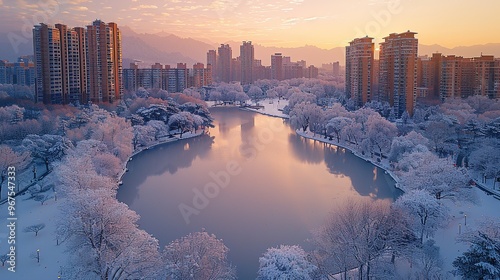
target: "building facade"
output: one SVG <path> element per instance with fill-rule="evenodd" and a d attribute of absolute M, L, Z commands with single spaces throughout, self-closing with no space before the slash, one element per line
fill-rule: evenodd
<path fill-rule="evenodd" d="M 349 46 L 346 47 L 346 95 L 354 101 L 357 108 L 361 107 L 366 103 L 372 101 L 372 88 L 374 77 L 374 47 L 373 38 L 367 37 L 362 38 L 358 38 L 351 41 Z"/>
<path fill-rule="evenodd" d="M 400 117 L 406 110 L 411 117 L 415 109 L 417 94 L 417 67 L 418 45 L 418 40 L 415 36 L 415 32 L 408 31 L 400 34 L 393 33 L 383 39 L 385 40 L 380 45 L 379 95 L 389 102 L 392 107 L 393 105 L 397 114 Z"/>
<path fill-rule="evenodd" d="M 33 42 L 35 69 L 35 101 L 47 104 L 63 104 L 62 64 L 61 55 L 61 38 L 59 29 L 42 23 L 42 24 L 35 26 L 33 30 Z"/>
<path fill-rule="evenodd" d="M 242 45 L 240 47 L 240 51 L 241 73 L 241 83 L 244 84 L 250 84 L 254 82 L 254 76 L 253 72 L 254 66 L 254 46 L 253 46 L 251 41 L 243 41 Z"/>
<path fill-rule="evenodd" d="M 232 55 L 232 51 L 231 47 L 227 44 L 221 44 L 221 45 L 218 49 L 218 57 L 216 65 L 217 67 L 217 73 L 218 81 L 223 82 L 229 83 L 231 80 L 232 72 L 231 74 Z"/>
<path fill-rule="evenodd" d="M 279 80 L 283 80 L 283 57 L 281 53 L 276 53 L 273 55 L 271 55 L 271 79 Z"/>
<path fill-rule="evenodd" d="M 217 81 L 217 58 L 217 54 L 216 50 L 209 50 L 207 53 L 207 68 L 211 68 L 212 70 L 212 81 Z"/>
<path fill-rule="evenodd" d="M 90 101 L 98 103 L 103 102 L 113 102 L 123 96 L 121 36 L 119 29 L 115 23 L 107 23 L 97 20 L 85 28 L 80 27 L 70 28 L 63 24 L 58 24 L 51 26 L 44 24 L 36 25 L 33 30 L 33 34 L 35 73 L 35 91 L 36 101 L 51 104 L 86 103 Z"/>

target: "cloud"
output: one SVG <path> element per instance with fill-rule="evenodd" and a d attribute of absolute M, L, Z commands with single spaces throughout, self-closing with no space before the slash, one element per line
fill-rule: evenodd
<path fill-rule="evenodd" d="M 299 18 L 290 18 L 283 21 L 284 26 L 285 25 L 295 25 L 299 20 Z"/>
<path fill-rule="evenodd" d="M 81 6 L 73 8 L 73 10 L 80 11 L 86 11 L 90 10 L 86 7 L 84 6 Z"/>
<path fill-rule="evenodd" d="M 73 5 L 85 3 L 89 2 L 93 2 L 90 0 L 69 0 L 68 2 L 69 4 L 73 4 Z"/>
<path fill-rule="evenodd" d="M 159 8 L 155 5 L 141 5 L 137 7 L 140 9 L 157 9 Z"/>

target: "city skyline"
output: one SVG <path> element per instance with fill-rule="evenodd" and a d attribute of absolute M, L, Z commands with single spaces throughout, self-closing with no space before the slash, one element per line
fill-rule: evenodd
<path fill-rule="evenodd" d="M 449 1 L 432 2 L 427 0 L 419 1 L 392 0 L 388 1 L 368 0 L 359 0 L 342 3 L 338 1 L 302 0 L 281 0 L 270 3 L 263 1 L 233 1 L 215 0 L 186 1 L 172 0 L 167 1 L 153 0 L 138 1 L 134 0 L 119 1 L 111 0 L 68 0 L 64 1 L 48 0 L 0 0 L 2 21 L 1 33 L 13 33 L 23 37 L 32 26 L 41 22 L 52 24 L 63 22 L 71 26 L 81 26 L 95 19 L 101 19 L 107 22 L 116 22 L 122 26 L 127 26 L 140 33 L 153 33 L 162 32 L 216 42 L 237 41 L 254 41 L 266 46 L 293 47 L 313 45 L 326 49 L 345 46 L 353 39 L 367 35 L 374 38 L 376 49 L 385 34 L 415 30 L 419 33 L 419 41 L 423 44 L 437 44 L 447 47 L 466 46 L 499 42 L 497 38 L 492 39 L 491 34 L 500 34 L 500 24 L 494 24 L 495 12 L 500 6 L 497 1 L 489 0 L 483 1 L 482 6 L 463 0 L 453 2 Z M 475 20 L 463 20 L 471 17 Z"/>

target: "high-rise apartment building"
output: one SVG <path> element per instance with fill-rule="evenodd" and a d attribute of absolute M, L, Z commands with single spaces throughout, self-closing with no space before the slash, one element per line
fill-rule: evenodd
<path fill-rule="evenodd" d="M 231 76 L 230 81 L 241 81 L 241 73 L 242 75 L 241 66 L 241 60 L 239 56 L 235 58 L 232 58 L 231 61 Z"/>
<path fill-rule="evenodd" d="M 346 94 L 355 102 L 355 106 L 359 108 L 368 102 L 372 100 L 372 88 L 374 77 L 373 65 L 374 63 L 374 47 L 373 38 L 367 37 L 362 38 L 358 38 L 351 41 L 349 46 L 346 47 Z"/>
<path fill-rule="evenodd" d="M 80 27 L 70 28 L 63 24 L 58 24 L 54 27 L 44 24 L 36 25 L 33 30 L 34 57 L 36 80 L 36 101 L 43 102 L 47 104 L 65 104 L 78 102 L 82 103 L 93 102 L 111 102 L 123 96 L 121 38 L 119 29 L 115 23 L 106 24 L 98 19 L 85 29 Z"/>
<path fill-rule="evenodd" d="M 253 71 L 254 61 L 254 46 L 253 46 L 251 41 L 243 41 L 242 45 L 240 47 L 240 51 L 241 73 L 241 83 L 244 84 L 249 84 L 253 83 L 254 79 Z"/>
<path fill-rule="evenodd" d="M 74 30 L 76 32 L 78 40 L 78 63 L 80 78 L 80 92 L 81 94 L 79 99 L 81 104 L 88 102 L 87 87 L 87 78 L 86 80 L 87 75 L 86 52 L 86 32 L 85 28 L 81 27 L 75 27 Z"/>
<path fill-rule="evenodd" d="M 87 94 L 91 101 L 96 103 L 103 102 L 111 102 L 122 97 L 123 93 L 123 88 L 121 82 L 122 69 L 121 62 L 121 37 L 120 32 L 116 24 L 112 23 L 107 24 L 99 20 L 95 20 L 92 25 L 87 26 L 86 39 Z"/>
<path fill-rule="evenodd" d="M 28 56 L 22 56 L 24 57 L 19 57 L 17 62 L 11 62 L 4 60 L 0 60 L 0 84 L 11 84 L 25 86 L 35 86 L 35 69 L 34 65 L 33 58 Z"/>
<path fill-rule="evenodd" d="M 475 74 L 475 78 L 474 95 L 479 95 L 486 96 L 492 98 L 496 98 L 500 97 L 499 92 L 500 88 L 498 77 L 498 61 L 493 56 L 489 55 L 480 55 L 482 56 L 473 58 L 474 64 Z"/>
<path fill-rule="evenodd" d="M 380 68 L 379 91 L 379 95 L 387 98 L 391 106 L 394 106 L 398 116 L 400 116 L 406 111 L 412 116 L 416 104 L 417 86 L 417 67 L 418 45 L 418 40 L 415 36 L 415 32 L 408 31 L 400 34 L 393 33 L 383 39 L 385 40 L 380 45 Z"/>
<path fill-rule="evenodd" d="M 283 57 L 281 53 L 276 53 L 273 55 L 271 55 L 271 79 L 282 80 L 283 80 Z"/>
<path fill-rule="evenodd" d="M 217 73 L 218 79 L 219 81 L 229 83 L 231 80 L 231 70 L 232 56 L 232 52 L 231 47 L 227 44 L 221 44 L 221 45 L 218 49 L 218 57 L 216 65 L 218 70 L 218 75 Z"/>
<path fill-rule="evenodd" d="M 82 76 L 80 73 L 80 56 L 85 54 L 80 52 L 80 48 L 78 32 L 62 24 L 56 24 L 55 27 L 59 30 L 61 46 L 61 67 L 63 104 L 73 103 L 81 101 L 81 81 Z"/>
<path fill-rule="evenodd" d="M 63 96 L 62 71 L 61 48 L 61 38 L 59 29 L 42 23 L 42 24 L 35 26 L 33 30 L 33 45 L 34 51 L 35 73 L 36 79 L 35 84 L 35 98 L 37 102 L 42 102 L 46 104 L 63 104 L 64 101 Z"/>
<path fill-rule="evenodd" d="M 211 75 L 212 81 L 217 81 L 217 59 L 217 55 L 216 50 L 209 50 L 207 53 L 207 68 L 211 68 L 212 70 Z"/>

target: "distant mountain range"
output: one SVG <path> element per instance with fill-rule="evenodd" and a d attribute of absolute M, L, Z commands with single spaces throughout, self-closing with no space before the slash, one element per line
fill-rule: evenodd
<path fill-rule="evenodd" d="M 145 67 L 157 62 L 174 65 L 178 62 L 183 62 L 188 63 L 188 66 L 196 62 L 206 63 L 206 54 L 209 49 L 217 49 L 219 45 L 205 39 L 182 38 L 175 35 L 163 32 L 154 34 L 140 34 L 125 26 L 121 28 L 123 35 L 123 56 L 129 61 L 138 60 L 143 61 Z M 291 48 L 262 46 L 255 42 L 253 42 L 255 50 L 255 59 L 261 59 L 263 65 L 270 65 L 270 56 L 275 53 L 281 53 L 285 56 L 290 56 L 292 61 L 305 60 L 308 65 L 314 65 L 320 68 L 322 63 L 327 63 L 338 61 L 343 65 L 345 64 L 345 47 L 338 47 L 330 49 L 324 49 L 309 45 Z M 500 43 L 489 43 L 491 44 L 468 46 L 463 46 L 452 48 L 448 48 L 438 45 L 419 45 L 419 55 L 432 55 L 432 53 L 439 52 L 445 55 L 457 55 L 467 57 L 475 57 L 484 54 L 494 55 L 496 57 L 500 57 Z M 234 57 L 239 56 L 239 49 L 241 42 L 232 41 L 222 42 L 222 43 L 231 45 Z M 178 60 L 183 56 L 185 60 Z M 129 65 L 124 63 L 126 69 Z M 146 53 L 151 49 L 150 53 Z"/>
<path fill-rule="evenodd" d="M 207 39 L 197 38 L 182 38 L 173 34 L 162 32 L 154 34 L 137 33 L 127 26 L 121 26 L 123 51 L 123 66 L 128 69 L 130 62 L 138 61 L 141 66 L 148 67 L 156 62 L 173 66 L 180 62 L 187 63 L 189 67 L 198 62 L 206 63 L 206 52 L 211 49 L 216 49 L 219 45 Z M 255 59 L 261 59 L 263 65 L 270 65 L 270 56 L 275 53 L 281 53 L 285 56 L 290 56 L 292 61 L 305 60 L 308 65 L 314 65 L 318 67 L 323 63 L 338 61 L 343 65 L 345 60 L 345 47 L 339 47 L 328 49 L 324 49 L 309 45 L 291 48 L 263 46 L 254 41 Z M 492 43 L 490 44 L 448 48 L 438 45 L 419 45 L 419 55 L 430 55 L 436 51 L 448 55 L 457 55 L 467 57 L 475 57 L 485 53 L 500 58 L 500 43 Z M 10 42 L 7 34 L 0 34 L 0 59 L 7 59 L 14 62 L 19 56 L 33 53 L 32 40 L 27 39 L 15 48 Z M 233 57 L 238 56 L 241 42 L 230 41 L 221 43 L 230 45 L 233 51 Z"/>

